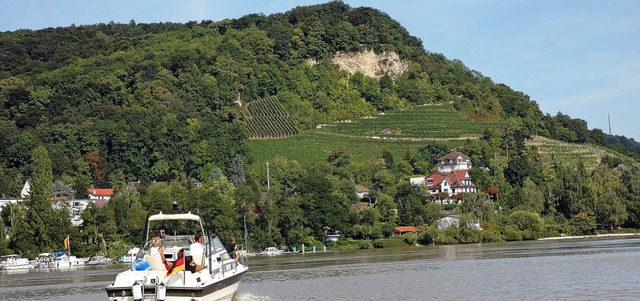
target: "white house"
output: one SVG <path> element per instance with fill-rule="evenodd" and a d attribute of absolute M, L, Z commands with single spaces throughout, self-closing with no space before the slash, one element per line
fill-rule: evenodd
<path fill-rule="evenodd" d="M 444 230 L 450 227 L 459 227 L 460 221 L 460 215 L 450 215 L 445 217 L 438 220 L 437 223 L 437 228 L 440 230 Z M 481 229 L 479 220 L 475 219 L 477 220 L 468 220 L 466 223 L 467 228 L 474 230 L 483 230 Z"/>
<path fill-rule="evenodd" d="M 477 186 L 472 182 L 467 170 L 456 170 L 450 173 L 435 173 L 430 175 L 425 178 L 425 188 L 430 194 L 445 193 L 450 196 L 460 193 L 475 193 L 477 190 Z"/>
<path fill-rule="evenodd" d="M 362 199 L 369 196 L 370 189 L 362 185 L 358 184 L 359 185 L 355 185 L 356 197 L 359 197 L 357 198 Z"/>
<path fill-rule="evenodd" d="M 443 193 L 449 196 L 451 196 L 462 193 L 476 193 L 478 187 L 473 183 L 468 171 L 472 166 L 470 158 L 464 154 L 456 151 L 454 151 L 438 160 L 438 172 L 437 172 L 425 177 L 425 188 L 428 193 L 433 195 Z M 454 202 L 450 197 L 446 200 L 442 200 L 450 203 Z"/>
<path fill-rule="evenodd" d="M 452 172 L 456 170 L 468 170 L 472 168 L 472 165 L 470 157 L 458 151 L 455 151 L 443 157 L 438 160 L 438 172 L 444 173 L 448 173 Z"/>
<path fill-rule="evenodd" d="M 425 184 L 425 177 L 411 177 L 410 180 L 410 184 L 414 186 L 424 186 Z"/>

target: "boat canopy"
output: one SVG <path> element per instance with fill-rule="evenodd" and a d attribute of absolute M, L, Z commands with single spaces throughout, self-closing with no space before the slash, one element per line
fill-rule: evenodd
<path fill-rule="evenodd" d="M 161 212 L 157 214 L 150 216 L 148 220 L 149 222 L 153 221 L 172 220 L 188 220 L 199 221 L 201 220 L 199 216 L 191 213 L 179 214 L 164 214 Z"/>

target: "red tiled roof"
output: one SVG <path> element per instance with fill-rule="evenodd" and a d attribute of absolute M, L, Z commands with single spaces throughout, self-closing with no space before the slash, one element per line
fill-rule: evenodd
<path fill-rule="evenodd" d="M 416 232 L 419 230 L 414 226 L 399 226 L 395 227 L 395 232 L 403 233 L 412 232 Z"/>
<path fill-rule="evenodd" d="M 97 196 L 113 196 L 113 189 L 101 188 L 87 188 L 88 193 Z"/>
<path fill-rule="evenodd" d="M 425 178 L 425 184 L 428 189 L 434 189 L 440 186 L 445 179 L 446 179 L 450 186 L 455 188 L 460 187 L 465 187 L 462 182 L 463 178 L 464 179 L 472 180 L 468 175 L 466 170 L 456 170 L 450 173 L 435 173 Z M 470 187 L 475 187 L 477 186 L 470 181 Z M 428 181 L 429 178 L 433 179 L 433 183 L 430 184 Z"/>

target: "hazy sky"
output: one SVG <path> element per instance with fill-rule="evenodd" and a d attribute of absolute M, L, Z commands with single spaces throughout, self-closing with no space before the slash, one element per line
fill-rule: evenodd
<path fill-rule="evenodd" d="M 420 38 L 427 50 L 443 54 L 448 58 L 461 60 L 470 68 L 480 72 L 497 83 L 503 83 L 528 95 L 537 102 L 544 113 L 554 115 L 558 112 L 588 121 L 589 128 L 599 128 L 608 133 L 607 113 L 611 115 L 611 134 L 629 136 L 640 142 L 640 1 L 636 0 L 432 0 L 344 0 L 352 7 L 367 6 L 376 8 L 388 14 L 403 25 L 411 34 Z M 237 18 L 250 13 L 270 13 L 285 12 L 297 6 L 322 3 L 327 1 L 300 0 L 296 1 L 196 0 L 74 0 L 60 1 L 16 0 L 0 0 L 0 31 L 29 29 L 114 22 L 127 23 L 133 19 L 138 23 L 199 21 Z"/>

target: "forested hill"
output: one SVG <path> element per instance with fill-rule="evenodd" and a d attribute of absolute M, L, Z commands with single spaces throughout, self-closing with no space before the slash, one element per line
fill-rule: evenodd
<path fill-rule="evenodd" d="M 585 121 L 560 114 L 546 116 L 528 96 L 466 67 L 461 61 L 448 59 L 443 55 L 426 51 L 421 41 L 383 12 L 370 8 L 354 8 L 335 0 L 326 4 L 294 8 L 287 12 L 270 15 L 252 14 L 234 20 L 146 24 L 97 24 L 0 33 L 0 180 L 0 193 L 13 196 L 32 171 L 31 152 L 39 145 L 45 145 L 51 157 L 54 175 L 82 191 L 91 186 L 112 186 L 130 180 L 166 180 L 178 178 L 208 178 L 217 168 L 237 183 L 242 182 L 244 165 L 252 162 L 246 143 L 248 135 L 246 102 L 271 97 L 277 100 L 299 129 L 304 130 L 328 121 L 365 116 L 379 112 L 422 104 L 452 103 L 455 109 L 480 122 L 508 122 L 510 130 L 499 135 L 514 137 L 512 144 L 534 134 L 569 142 L 613 146 L 620 152 L 640 154 L 640 145 L 631 139 L 607 136 L 600 130 L 589 130 Z M 341 71 L 331 60 L 339 52 L 354 53 L 371 50 L 378 53 L 395 53 L 409 65 L 401 75 L 382 74 L 376 78 Z"/>

